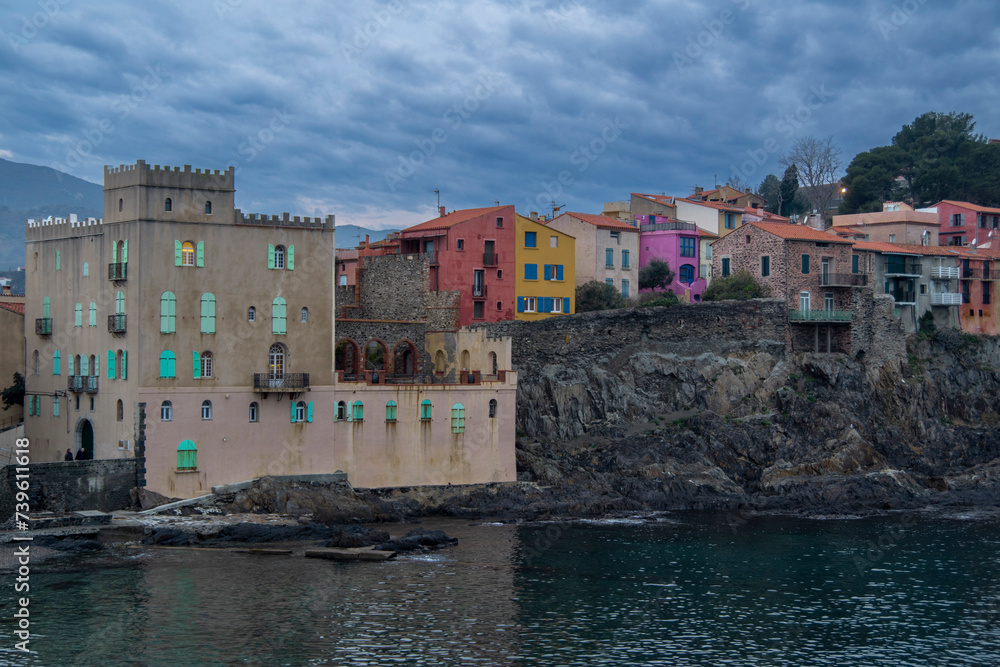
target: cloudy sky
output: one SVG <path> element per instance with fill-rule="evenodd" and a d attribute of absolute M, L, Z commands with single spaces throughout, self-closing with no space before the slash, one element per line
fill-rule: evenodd
<path fill-rule="evenodd" d="M 627 198 L 632 191 L 688 195 L 695 185 L 710 187 L 735 173 L 752 185 L 779 168 L 777 159 L 798 137 L 832 135 L 848 160 L 859 151 L 887 143 L 901 126 L 927 110 L 974 113 L 981 133 L 999 137 L 1000 4 L 994 0 L 875 0 L 853 1 L 747 0 L 362 0 L 340 1 L 208 0 L 140 3 L 115 0 L 0 0 L 0 157 L 56 168 L 101 183 L 103 164 L 153 163 L 237 169 L 237 205 L 249 213 L 336 214 L 338 223 L 401 227 L 434 217 L 437 190 L 448 209 L 513 203 L 522 212 L 547 209 L 553 200 L 571 210 L 599 212 L 603 202 Z"/>

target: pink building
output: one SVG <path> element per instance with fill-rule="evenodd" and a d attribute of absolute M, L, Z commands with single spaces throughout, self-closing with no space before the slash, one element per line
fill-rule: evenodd
<path fill-rule="evenodd" d="M 665 260 L 676 275 L 669 289 L 677 295 L 690 301 L 700 301 L 702 294 L 707 286 L 707 281 L 700 276 L 699 268 L 700 264 L 700 231 L 695 223 L 681 222 L 664 216 L 652 215 L 640 215 L 635 217 L 639 225 L 640 232 L 639 247 L 639 266 L 640 270 L 654 259 Z"/>
<path fill-rule="evenodd" d="M 985 207 L 965 202 L 943 200 L 936 205 L 940 225 L 939 238 L 940 245 L 982 245 L 991 242 L 990 234 L 998 235 L 1000 228 L 1000 208 Z"/>

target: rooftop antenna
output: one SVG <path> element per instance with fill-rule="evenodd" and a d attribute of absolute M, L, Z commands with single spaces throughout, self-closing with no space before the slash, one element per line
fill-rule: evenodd
<path fill-rule="evenodd" d="M 566 206 L 565 204 L 557 206 L 556 205 L 555 200 L 551 200 L 551 205 L 553 213 L 553 218 L 556 217 L 559 211 Z"/>
<path fill-rule="evenodd" d="M 495 205 L 498 206 L 499 206 L 499 200 L 494 200 Z"/>
<path fill-rule="evenodd" d="M 439 211 L 440 209 L 440 189 L 436 189 L 432 191 L 437 195 L 437 207 Z"/>

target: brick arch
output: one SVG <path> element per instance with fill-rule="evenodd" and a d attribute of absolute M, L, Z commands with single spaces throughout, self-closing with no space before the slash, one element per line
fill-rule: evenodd
<path fill-rule="evenodd" d="M 391 359 L 389 351 L 389 346 L 382 340 L 378 338 L 372 338 L 366 343 L 362 354 L 363 370 L 384 370 L 391 366 Z M 373 344 L 377 346 L 377 350 L 381 352 L 380 359 L 376 356 L 370 354 L 369 350 Z"/>
<path fill-rule="evenodd" d="M 360 368 L 361 352 L 356 342 L 349 338 L 343 338 L 337 344 L 335 351 L 335 370 L 342 371 L 347 375 L 356 375 L 360 374 Z"/>
<path fill-rule="evenodd" d="M 414 343 L 407 339 L 402 339 L 396 343 L 392 355 L 393 365 L 392 363 L 393 372 L 397 375 L 414 375 L 418 374 L 419 368 L 417 349 Z"/>

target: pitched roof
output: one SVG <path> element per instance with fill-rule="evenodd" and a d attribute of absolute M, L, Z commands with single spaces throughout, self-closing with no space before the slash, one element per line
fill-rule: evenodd
<path fill-rule="evenodd" d="M 744 213 L 757 216 L 762 216 L 762 222 L 775 222 L 790 223 L 790 218 L 785 217 L 760 209 L 748 206 L 744 208 Z M 758 213 L 758 209 L 763 212 Z"/>
<path fill-rule="evenodd" d="M 873 242 L 859 241 L 854 243 L 854 249 L 861 251 L 871 251 L 883 253 L 896 254 L 921 255 L 921 252 L 916 252 L 901 244 L 897 244 L 885 242 Z M 920 245 L 915 247 L 922 248 Z"/>
<path fill-rule="evenodd" d="M 546 222 L 548 224 L 562 216 L 566 215 L 591 224 L 601 229 L 605 229 L 623 231 L 639 233 L 638 227 L 626 223 L 614 218 L 608 216 L 573 212 L 566 212 Z"/>
<path fill-rule="evenodd" d="M 697 205 L 713 208 L 719 210 L 742 213 L 745 212 L 744 208 L 720 202 L 712 202 L 686 198 L 680 198 L 677 200 Z"/>
<path fill-rule="evenodd" d="M 787 240 L 796 240 L 851 244 L 853 241 L 846 240 L 828 232 L 822 231 L 803 225 L 779 223 L 757 222 L 751 222 L 744 226 L 752 226 Z"/>
<path fill-rule="evenodd" d="M 441 217 L 436 218 L 401 230 L 400 235 L 409 232 L 442 229 L 446 229 L 458 224 L 479 216 L 503 209 L 509 207 L 507 206 L 498 206 L 483 208 L 458 210 Z"/>
<path fill-rule="evenodd" d="M 949 204 L 984 213 L 1000 214 L 1000 208 L 984 207 L 967 202 L 963 202 L 951 200 L 943 200 L 934 206 L 942 204 Z"/>
<path fill-rule="evenodd" d="M 25 313 L 25 303 L 5 302 L 0 302 L 0 308 L 19 314 L 23 316 Z"/>
<path fill-rule="evenodd" d="M 631 193 L 631 195 L 647 199 L 664 205 L 673 206 L 675 205 L 675 197 L 663 195 L 659 195 L 636 193 Z"/>

